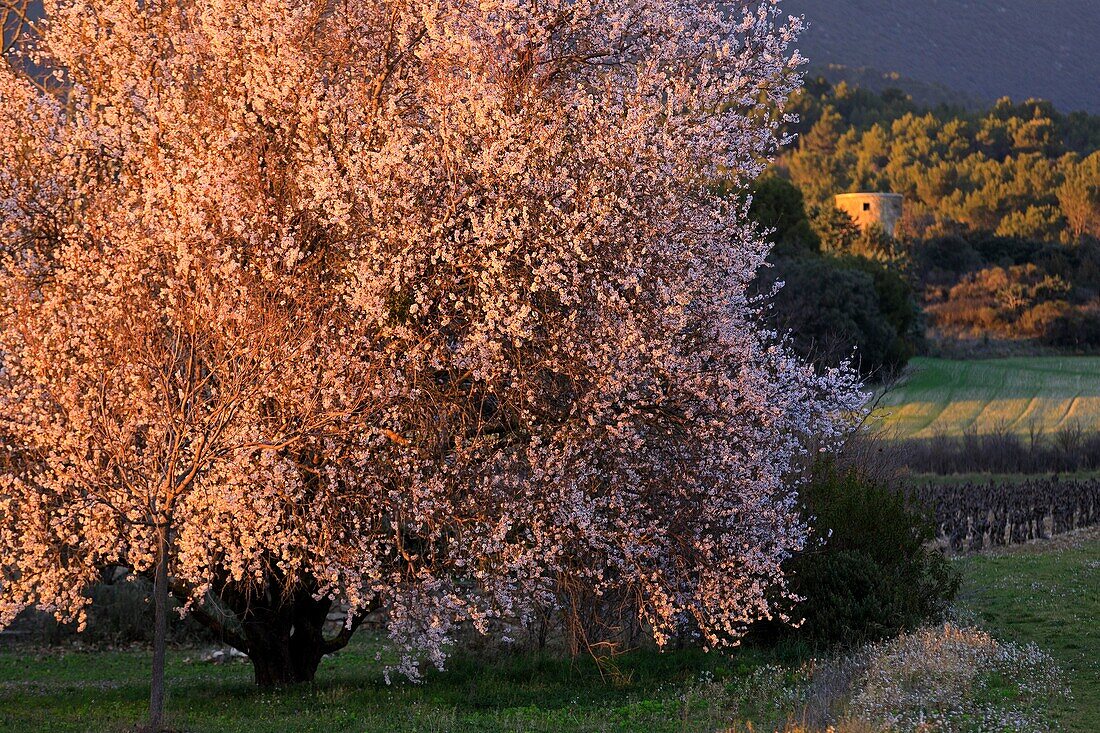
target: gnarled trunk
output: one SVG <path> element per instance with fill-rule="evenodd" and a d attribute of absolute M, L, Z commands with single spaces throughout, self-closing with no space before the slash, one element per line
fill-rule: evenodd
<path fill-rule="evenodd" d="M 247 645 L 247 653 L 253 665 L 255 680 L 259 686 L 267 687 L 312 681 L 327 648 L 323 628 L 332 602 L 325 600 L 314 600 L 309 592 L 297 591 L 291 598 L 270 606 L 252 605 L 240 616 L 242 633 Z"/>
<path fill-rule="evenodd" d="M 220 640 L 247 655 L 253 664 L 255 682 L 262 687 L 280 686 L 312 681 L 323 657 L 344 647 L 363 619 L 361 614 L 332 638 L 325 638 L 324 627 L 333 602 L 328 598 L 314 598 L 315 588 L 312 583 L 299 583 L 288 589 L 280 577 L 268 577 L 263 586 L 246 588 L 230 583 L 223 586 L 218 594 L 220 604 L 234 619 L 235 623 L 228 625 L 221 620 L 224 616 L 201 608 L 192 608 L 192 616 L 211 630 Z"/>

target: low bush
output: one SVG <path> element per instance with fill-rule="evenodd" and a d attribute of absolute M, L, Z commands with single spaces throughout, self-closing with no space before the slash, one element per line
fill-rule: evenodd
<path fill-rule="evenodd" d="M 685 709 L 712 711 L 751 722 L 723 729 L 730 733 L 748 733 L 765 730 L 786 733 L 978 733 L 982 731 L 1044 732 L 1057 729 L 1049 713 L 1055 699 L 1068 694 L 1063 675 L 1053 658 L 1034 646 L 999 641 L 980 628 L 947 623 L 921 628 L 888 640 L 866 644 L 839 655 L 808 659 L 797 666 L 764 665 L 746 677 L 733 680 L 704 680 L 685 695 Z"/>
<path fill-rule="evenodd" d="M 865 670 L 851 703 L 849 714 L 885 731 L 1032 731 L 1042 733 L 1053 728 L 1044 708 L 1056 696 L 1069 694 L 1053 659 L 1034 646 L 999 642 L 983 630 L 945 625 L 939 628 L 928 628 L 866 649 Z"/>
<path fill-rule="evenodd" d="M 806 620 L 794 633 L 812 644 L 850 644 L 883 638 L 940 617 L 957 591 L 959 579 L 942 554 L 927 547 L 935 532 L 923 515 L 909 508 L 904 498 L 880 477 L 873 477 L 855 467 L 842 467 L 832 460 L 823 460 L 814 467 L 812 477 L 802 491 L 802 502 L 815 536 L 809 549 L 788 564 L 793 591 L 805 599 L 797 610 Z"/>

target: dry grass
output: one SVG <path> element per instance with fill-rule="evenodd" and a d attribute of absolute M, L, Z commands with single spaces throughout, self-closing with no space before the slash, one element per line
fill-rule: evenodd
<path fill-rule="evenodd" d="M 1009 731 L 1042 733 L 1053 728 L 1045 712 L 1045 703 L 1056 696 L 1068 694 L 1055 661 L 1033 644 L 1000 643 L 985 631 L 973 628 L 959 628 L 949 624 L 939 628 L 925 629 L 872 648 L 859 690 L 851 702 L 850 713 L 854 718 L 889 731 Z"/>
<path fill-rule="evenodd" d="M 1052 699 L 1069 694 L 1055 661 L 1034 645 L 998 641 L 988 633 L 975 627 L 948 624 L 927 628 L 838 657 L 810 662 L 796 669 L 765 665 L 734 685 L 702 681 L 688 697 L 739 720 L 753 720 L 723 729 L 727 733 L 871 733 L 983 733 L 987 731 L 1044 732 L 1058 730 L 1046 711 Z"/>

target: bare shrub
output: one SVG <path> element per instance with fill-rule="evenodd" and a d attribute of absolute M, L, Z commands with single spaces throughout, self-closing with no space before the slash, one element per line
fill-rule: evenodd
<path fill-rule="evenodd" d="M 901 465 L 913 472 L 946 475 L 965 473 L 1020 473 L 1027 474 L 1100 470 L 1100 433 L 1086 432 L 1079 423 L 1072 423 L 1049 435 L 1044 435 L 1032 424 L 1026 435 L 1018 434 L 1002 423 L 986 433 L 965 432 L 962 436 L 935 435 L 929 438 L 891 441 L 895 444 L 891 450 Z"/>
<path fill-rule="evenodd" d="M 917 630 L 885 642 L 867 645 L 845 655 L 810 661 L 795 669 L 769 665 L 734 683 L 721 683 L 705 677 L 685 697 L 685 712 L 695 711 L 694 721 L 723 714 L 740 722 L 720 729 L 727 733 L 864 733 L 888 731 L 899 733 L 967 732 L 1012 730 L 1021 732 L 1057 730 L 1057 725 L 1045 717 L 1045 708 L 1054 697 L 1068 694 L 1061 673 L 1054 661 L 1036 646 L 1001 642 L 976 627 L 947 624 Z"/>

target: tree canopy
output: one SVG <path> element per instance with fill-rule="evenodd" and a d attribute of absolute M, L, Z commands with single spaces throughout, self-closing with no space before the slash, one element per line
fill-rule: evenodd
<path fill-rule="evenodd" d="M 1097 199 L 1088 182 L 1096 180 L 1096 153 L 1100 148 L 1100 118 L 1082 113 L 1061 114 L 1049 103 L 1034 99 L 1018 105 L 1004 98 L 990 109 L 980 112 L 953 108 L 921 109 L 902 94 L 888 91 L 878 95 L 843 83 L 833 86 L 819 81 L 794 101 L 790 109 L 801 116 L 791 130 L 802 133 L 797 147 L 782 162 L 811 205 L 827 204 L 835 194 L 852 191 L 889 191 L 906 195 L 905 235 L 920 237 L 969 232 L 979 232 L 1052 241 L 1074 242 L 1086 235 L 1096 236 Z"/>
<path fill-rule="evenodd" d="M 761 110 L 781 106 L 797 83 L 796 20 L 783 20 L 776 3 L 566 2 L 397 2 L 60 0 L 35 28 L 34 58 L 59 84 L 47 86 L 7 65 L 0 67 L 0 133 L 8 152 L 0 167 L 0 432 L 12 451 L 0 479 L 0 623 L 31 605 L 79 620 L 97 569 L 110 564 L 152 574 L 254 660 L 262 683 L 305 679 L 369 612 L 380 610 L 410 676 L 424 657 L 439 665 L 457 625 L 524 624 L 538 612 L 566 610 L 577 597 L 617 598 L 660 644 L 688 622 L 710 645 L 731 642 L 755 619 L 784 613 L 783 563 L 806 538 L 788 479 L 812 432 L 829 440 L 860 401 L 848 369 L 814 371 L 764 328 L 749 286 L 769 247 L 738 201 L 718 196 L 708 183 L 721 177 L 745 186 L 777 151 L 777 128 Z M 345 635 L 324 640 L 318 621 L 335 601 L 349 607 Z"/>

